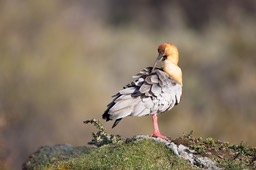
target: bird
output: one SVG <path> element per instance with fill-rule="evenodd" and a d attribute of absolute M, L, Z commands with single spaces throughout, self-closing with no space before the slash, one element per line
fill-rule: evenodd
<path fill-rule="evenodd" d="M 169 139 L 167 137 L 161 134 L 158 125 L 158 119 L 157 115 L 172 109 L 176 105 L 178 105 L 181 99 L 182 93 L 182 70 L 178 65 L 179 59 L 179 55 L 178 50 L 176 46 L 170 43 L 162 43 L 158 48 L 158 55 L 154 63 L 153 67 L 147 67 L 143 69 L 137 74 L 132 78 L 136 79 L 129 84 L 125 86 L 112 97 L 112 101 L 108 104 L 106 109 L 102 116 L 106 121 L 115 120 L 115 121 L 112 127 L 113 128 L 124 118 L 128 116 L 142 116 L 151 115 L 153 124 L 154 132 L 150 135 L 153 137 L 165 139 Z M 161 62 L 162 66 L 157 68 L 158 62 Z"/>

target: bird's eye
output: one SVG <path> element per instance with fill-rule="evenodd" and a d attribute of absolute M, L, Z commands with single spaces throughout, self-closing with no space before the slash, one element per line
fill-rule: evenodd
<path fill-rule="evenodd" d="M 167 57 L 166 55 L 162 57 L 162 61 L 164 61 L 168 58 Z"/>

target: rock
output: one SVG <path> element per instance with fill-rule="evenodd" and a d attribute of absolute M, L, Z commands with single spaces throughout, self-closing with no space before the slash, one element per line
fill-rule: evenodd
<path fill-rule="evenodd" d="M 134 137 L 134 138 L 139 140 L 144 139 L 150 139 L 155 141 L 164 143 L 165 144 L 167 148 L 171 149 L 175 155 L 189 161 L 191 164 L 197 166 L 201 168 L 213 170 L 219 170 L 222 168 L 217 167 L 215 162 L 210 159 L 211 158 L 205 157 L 201 157 L 194 154 L 196 152 L 181 144 L 177 145 L 174 143 L 167 140 L 162 139 L 149 136 L 145 135 L 139 135 Z"/>

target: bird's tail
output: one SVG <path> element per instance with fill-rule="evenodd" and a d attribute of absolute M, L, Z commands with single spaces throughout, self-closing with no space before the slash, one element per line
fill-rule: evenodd
<path fill-rule="evenodd" d="M 102 118 L 106 120 L 107 121 L 112 120 L 110 118 L 110 114 L 108 113 L 109 111 L 109 109 L 107 109 L 102 116 Z"/>
<path fill-rule="evenodd" d="M 108 111 L 110 110 L 106 110 L 102 116 L 102 118 L 106 120 L 107 121 L 112 120 L 110 118 L 110 114 L 108 114 Z M 117 125 L 121 120 L 123 118 L 118 118 L 120 119 L 116 119 L 112 127 L 113 129 L 116 125 L 117 127 Z"/>
<path fill-rule="evenodd" d="M 112 127 L 113 128 L 123 119 L 121 118 L 120 118 L 116 120 L 115 121 Z"/>

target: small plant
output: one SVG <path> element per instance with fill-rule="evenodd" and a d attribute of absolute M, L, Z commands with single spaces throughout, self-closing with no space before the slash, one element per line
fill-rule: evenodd
<path fill-rule="evenodd" d="M 99 131 L 96 133 L 92 133 L 93 137 L 93 138 L 88 144 L 97 146 L 98 147 L 108 144 L 115 144 L 123 141 L 120 135 L 116 135 L 108 134 L 105 130 L 105 129 L 102 124 L 101 124 L 99 120 L 95 119 L 90 119 L 92 120 L 87 120 L 83 122 L 86 124 L 90 123 L 93 124 Z"/>
<path fill-rule="evenodd" d="M 215 140 L 213 138 L 209 137 L 205 139 L 204 143 L 209 145 L 213 147 L 217 146 L 216 145 Z"/>

